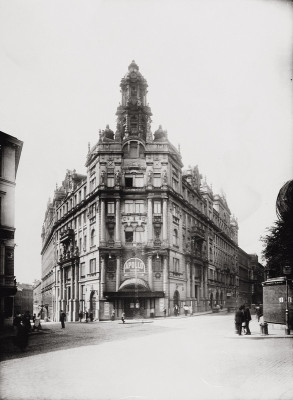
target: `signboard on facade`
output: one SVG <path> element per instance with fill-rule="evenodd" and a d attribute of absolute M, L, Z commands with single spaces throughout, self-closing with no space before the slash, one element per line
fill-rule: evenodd
<path fill-rule="evenodd" d="M 145 273 L 145 265 L 143 261 L 141 259 L 137 258 L 131 258 L 127 260 L 124 265 L 124 273 Z"/>

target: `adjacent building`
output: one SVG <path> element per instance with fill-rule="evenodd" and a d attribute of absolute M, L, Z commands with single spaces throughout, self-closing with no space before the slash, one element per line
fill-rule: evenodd
<path fill-rule="evenodd" d="M 16 176 L 22 149 L 23 142 L 14 137 L 0 131 L 0 326 L 7 320 L 12 319 L 14 311 L 14 297 L 17 291 L 16 282 L 14 272 L 14 250 L 15 244 L 14 240 L 15 228 L 15 221 L 14 217 L 15 211 L 15 194 Z"/>
<path fill-rule="evenodd" d="M 227 299 L 236 305 L 239 301 L 240 281 L 239 269 L 242 262 L 242 251 L 238 246 L 238 224 L 236 218 L 232 216 L 224 195 L 214 194 L 212 189 L 200 174 L 197 166 L 184 170 L 180 152 L 168 139 L 167 131 L 160 126 L 153 134 L 151 130 L 151 119 L 152 113 L 147 101 L 147 83 L 133 60 L 121 82 L 121 102 L 117 109 L 117 125 L 115 133 L 108 127 L 99 133 L 98 141 L 88 152 L 86 159 L 86 175 L 79 174 L 74 170 L 68 170 L 61 186 L 56 188 L 53 199 L 48 203 L 42 230 L 42 271 L 41 288 L 42 304 L 47 306 L 50 318 L 58 321 L 60 310 L 65 310 L 68 321 L 77 321 L 79 311 L 91 311 L 95 319 L 109 319 L 114 308 L 118 318 L 123 311 L 129 317 L 163 316 L 165 308 L 168 315 L 173 314 L 176 304 L 182 313 L 183 305 L 189 305 L 191 312 L 208 310 L 217 305 L 225 307 Z M 243 267 L 250 270 L 250 264 L 243 261 Z"/>
<path fill-rule="evenodd" d="M 18 313 L 23 314 L 28 311 L 32 316 L 33 312 L 33 285 L 29 284 L 21 283 L 17 283 L 17 292 L 14 298 L 14 313 L 16 314 Z"/>

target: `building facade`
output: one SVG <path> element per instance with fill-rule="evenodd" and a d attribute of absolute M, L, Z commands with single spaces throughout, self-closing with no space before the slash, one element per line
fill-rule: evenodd
<path fill-rule="evenodd" d="M 17 283 L 17 292 L 14 298 L 14 313 L 16 314 L 18 313 L 23 314 L 28 311 L 32 316 L 33 312 L 33 285 L 29 284 L 21 283 Z"/>
<path fill-rule="evenodd" d="M 14 137 L 0 131 L 0 325 L 4 324 L 5 321 L 13 319 L 14 297 L 17 291 L 16 282 L 14 272 L 14 250 L 15 244 L 14 240 L 15 228 L 15 194 L 16 176 L 22 149 L 23 142 Z"/>
<path fill-rule="evenodd" d="M 136 63 L 132 62 L 121 82 L 121 103 L 117 109 L 117 127 L 115 133 L 107 126 L 99 135 L 98 141 L 88 152 L 86 160 L 87 172 L 84 176 L 68 170 L 61 186 L 55 190 L 53 200 L 48 203 L 42 231 L 42 295 L 49 307 L 53 320 L 58 320 L 60 310 L 65 310 L 68 321 L 77 321 L 79 311 L 91 311 L 95 319 L 109 319 L 114 308 L 118 318 L 124 311 L 127 317 L 143 317 L 158 316 L 173 314 L 176 304 L 181 312 L 184 304 L 190 307 L 191 312 L 208 310 L 217 305 L 225 306 L 228 297 L 236 302 L 239 296 L 238 231 L 238 222 L 231 214 L 225 196 L 215 195 L 210 187 L 200 174 L 197 166 L 184 171 L 181 155 L 168 139 L 167 132 L 160 127 L 152 135 L 151 128 L 151 110 L 147 102 L 147 84 Z"/>

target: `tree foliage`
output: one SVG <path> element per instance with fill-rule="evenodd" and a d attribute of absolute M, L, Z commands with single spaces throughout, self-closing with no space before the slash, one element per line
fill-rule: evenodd
<path fill-rule="evenodd" d="M 264 244 L 264 249 L 262 252 L 263 258 L 267 261 L 266 269 L 270 277 L 283 276 L 283 266 L 290 266 L 293 271 L 293 181 L 288 181 L 281 189 L 278 195 L 276 204 L 277 214 L 279 218 L 271 228 L 269 228 L 268 233 L 262 240 Z"/>

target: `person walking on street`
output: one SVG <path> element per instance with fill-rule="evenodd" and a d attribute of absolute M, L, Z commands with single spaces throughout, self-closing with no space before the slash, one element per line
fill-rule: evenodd
<path fill-rule="evenodd" d="M 166 317 L 166 308 L 165 306 L 163 310 L 164 316 L 165 319 Z"/>
<path fill-rule="evenodd" d="M 89 315 L 88 311 L 87 310 L 85 314 L 86 318 L 86 323 L 88 323 Z"/>
<path fill-rule="evenodd" d="M 248 306 L 247 303 L 244 307 L 243 305 L 244 311 L 244 316 L 245 328 L 246 332 L 245 335 L 251 335 L 251 333 L 249 327 L 249 323 L 251 320 L 251 314 Z"/>
<path fill-rule="evenodd" d="M 65 328 L 65 321 L 66 315 L 63 311 L 62 309 L 60 313 L 60 317 L 61 327 L 62 329 Z"/>
<path fill-rule="evenodd" d="M 121 318 L 121 319 L 124 325 L 125 321 L 125 314 L 123 311 Z"/>
<path fill-rule="evenodd" d="M 83 314 L 83 313 L 81 310 L 78 315 L 79 317 L 79 322 L 82 322 Z"/>
<path fill-rule="evenodd" d="M 238 335 L 241 335 L 242 328 L 242 324 L 244 321 L 243 305 L 242 307 L 241 305 L 237 311 L 236 310 L 235 317 L 235 323 L 236 331 Z"/>
<path fill-rule="evenodd" d="M 111 316 L 111 320 L 114 321 L 115 319 L 115 309 L 113 308 Z"/>

